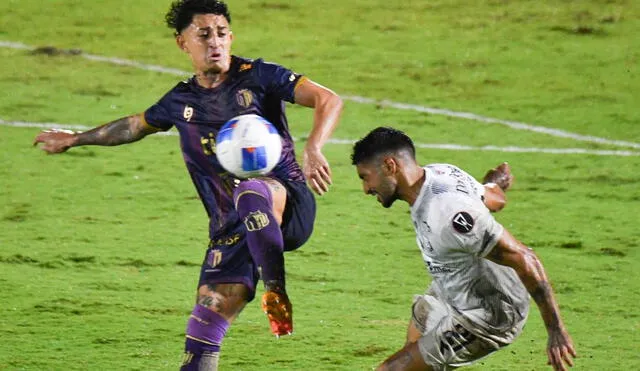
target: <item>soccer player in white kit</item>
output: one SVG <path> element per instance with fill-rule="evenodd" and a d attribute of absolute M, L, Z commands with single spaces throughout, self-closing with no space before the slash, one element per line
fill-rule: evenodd
<path fill-rule="evenodd" d="M 399 199 L 409 203 L 418 244 L 427 269 L 432 277 L 432 282 L 426 293 L 415 297 L 405 346 L 380 365 L 378 370 L 449 370 L 469 364 L 513 342 L 520 333 L 527 319 L 530 294 L 538 306 L 548 333 L 547 362 L 556 370 L 565 370 L 565 364 L 571 366 L 576 353 L 571 339 L 564 326 L 553 292 L 541 263 L 534 252 L 517 240 L 492 217 L 491 212 L 499 209 L 492 206 L 492 185 L 485 186 L 454 165 L 436 164 L 421 167 L 416 162 L 414 145 L 409 137 L 402 132 L 391 128 L 381 127 L 372 131 L 354 145 L 352 158 L 366 194 L 374 195 L 386 209 Z"/>

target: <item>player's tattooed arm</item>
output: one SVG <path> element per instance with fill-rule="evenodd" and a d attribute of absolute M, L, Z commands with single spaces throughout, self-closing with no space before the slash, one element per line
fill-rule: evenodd
<path fill-rule="evenodd" d="M 547 352 L 549 363 L 557 370 L 565 370 L 564 364 L 573 366 L 572 357 L 576 356 L 574 346 L 561 318 L 557 302 L 543 266 L 535 253 L 513 237 L 508 231 L 506 229 L 497 244 L 486 257 L 493 262 L 513 268 L 536 303 L 543 319 L 548 335 L 548 343 Z"/>
<path fill-rule="evenodd" d="M 77 133 L 74 146 L 89 145 L 94 145 L 113 146 L 137 141 L 149 134 L 159 131 L 145 123 L 143 114 L 135 114 L 111 122 L 82 133 Z"/>
<path fill-rule="evenodd" d="M 144 120 L 143 114 L 137 114 L 131 116 L 125 117 L 95 128 L 85 132 L 75 132 L 56 129 L 43 131 L 36 136 L 33 143 L 35 145 L 42 143 L 42 149 L 48 153 L 53 154 L 65 152 L 72 147 L 87 145 L 96 145 L 111 146 L 134 142 L 141 139 L 145 136 L 159 130 L 154 128 L 147 124 Z"/>

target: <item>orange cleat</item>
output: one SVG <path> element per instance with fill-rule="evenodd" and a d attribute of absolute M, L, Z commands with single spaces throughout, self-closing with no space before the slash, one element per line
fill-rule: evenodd
<path fill-rule="evenodd" d="M 266 291 L 262 297 L 262 308 L 269 320 L 272 333 L 278 338 L 283 335 L 291 335 L 293 331 L 292 310 L 292 306 L 286 293 L 282 293 L 271 291 Z"/>
<path fill-rule="evenodd" d="M 515 177 L 511 173 L 510 165 L 506 162 L 504 162 L 495 168 L 488 171 L 485 175 L 483 179 L 483 184 L 490 183 L 496 183 L 504 192 L 512 186 Z"/>

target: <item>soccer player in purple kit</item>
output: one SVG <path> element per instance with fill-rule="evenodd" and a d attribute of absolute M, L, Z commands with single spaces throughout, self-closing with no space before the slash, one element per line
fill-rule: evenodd
<path fill-rule="evenodd" d="M 81 133 L 58 130 L 44 131 L 35 138 L 34 144 L 42 143 L 42 149 L 49 153 L 61 153 L 72 147 L 87 145 L 113 146 L 137 141 L 150 134 L 176 127 L 187 169 L 208 214 L 210 241 L 201 270 L 196 304 L 187 324 L 185 354 L 181 370 L 216 370 L 222 341 L 229 326 L 248 302 L 253 299 L 257 282 L 261 277 L 265 285 L 262 306 L 270 321 L 271 331 L 277 336 L 293 332 L 292 308 L 285 289 L 284 252 L 299 248 L 310 237 L 315 217 L 315 200 L 305 181 L 319 196 L 326 192 L 331 182 L 330 166 L 320 150 L 337 125 L 342 109 L 342 101 L 334 92 L 279 65 L 231 55 L 231 45 L 234 37 L 230 27 L 231 18 L 226 3 L 215 0 L 180 0 L 172 3 L 166 18 L 168 26 L 174 29 L 177 44 L 191 59 L 195 75 L 188 80 L 179 83 L 155 104 L 142 113 L 125 117 Z M 225 121 L 242 114 L 258 114 L 274 124 L 283 139 L 283 155 L 274 170 L 265 177 L 242 180 L 223 170 L 215 155 L 215 136 Z M 313 125 L 303 152 L 303 168 L 296 162 L 293 142 L 285 115 L 284 100 L 314 109 Z"/>

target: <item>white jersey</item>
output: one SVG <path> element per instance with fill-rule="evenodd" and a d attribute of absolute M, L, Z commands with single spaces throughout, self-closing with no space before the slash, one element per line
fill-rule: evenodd
<path fill-rule="evenodd" d="M 427 268 L 433 278 L 430 293 L 453 308 L 454 313 L 471 326 L 470 330 L 489 337 L 497 337 L 521 323 L 528 315 L 529 298 L 528 292 L 512 268 L 496 264 L 484 257 L 493 249 L 503 232 L 503 228 L 493 217 L 482 201 L 484 187 L 468 174 L 455 166 L 446 164 L 433 164 L 425 167 L 426 175 L 425 181 L 415 202 L 411 207 L 411 214 L 417 236 L 417 241 Z"/>

